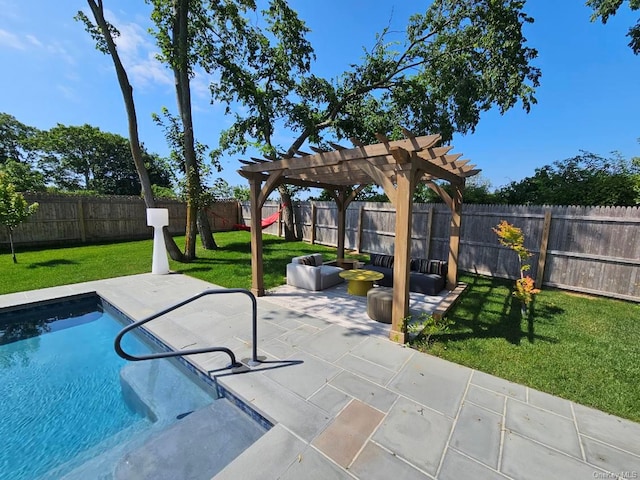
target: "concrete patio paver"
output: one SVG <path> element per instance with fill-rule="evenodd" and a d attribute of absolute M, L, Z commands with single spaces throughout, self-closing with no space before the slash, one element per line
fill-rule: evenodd
<path fill-rule="evenodd" d="M 494 469 L 498 469 L 502 429 L 502 416 L 469 403 L 463 405 L 457 420 L 455 430 L 449 443 L 452 447 Z"/>
<path fill-rule="evenodd" d="M 376 442 L 393 453 L 433 476 L 435 476 L 446 448 L 453 423 L 451 419 L 430 410 L 419 404 L 401 397 L 388 414 L 372 438 Z"/>
<path fill-rule="evenodd" d="M 267 362 L 236 375 L 224 368 L 229 358 L 217 353 L 192 356 L 190 361 L 203 372 L 210 372 L 219 384 L 272 422 L 275 426 L 219 473 L 215 479 L 378 478 L 479 478 L 511 480 L 550 478 L 615 478 L 611 474 L 640 475 L 640 425 L 563 399 L 394 344 L 387 339 L 388 327 L 368 319 L 364 309 L 336 288 L 320 293 L 290 290 L 258 299 L 258 355 Z M 87 292 L 96 292 L 133 319 L 139 319 L 206 289 L 218 287 L 193 278 L 175 274 L 162 276 L 146 274 L 0 296 L 0 308 Z M 238 357 L 247 360 L 251 354 L 250 302 L 213 296 L 199 300 L 183 311 L 149 323 L 149 330 L 169 344 L 178 347 L 189 345 L 207 346 L 213 342 L 231 347 Z M 340 438 L 359 431 L 358 446 L 342 459 L 326 451 L 328 438 Z M 344 309 L 325 309 L 327 303 L 346 304 Z M 232 305 L 236 313 L 226 312 L 226 305 Z"/>

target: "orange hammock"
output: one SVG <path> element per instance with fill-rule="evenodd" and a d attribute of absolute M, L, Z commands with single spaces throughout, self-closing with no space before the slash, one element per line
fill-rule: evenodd
<path fill-rule="evenodd" d="M 274 224 L 278 220 L 282 207 L 278 211 L 266 218 L 262 219 L 261 224 L 261 228 L 264 229 Z M 237 230 L 241 230 L 250 231 L 250 226 L 243 224 L 234 224 L 234 228 Z"/>

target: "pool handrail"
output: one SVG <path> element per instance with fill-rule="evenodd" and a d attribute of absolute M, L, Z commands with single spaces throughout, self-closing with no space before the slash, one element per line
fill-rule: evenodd
<path fill-rule="evenodd" d="M 233 351 L 226 347 L 207 347 L 195 349 L 171 351 L 142 355 L 133 355 L 126 352 L 122 349 L 121 340 L 126 333 L 155 319 L 179 308 L 204 296 L 217 294 L 240 293 L 248 295 L 252 302 L 252 359 L 248 362 L 249 366 L 257 366 L 260 362 L 257 357 L 257 301 L 253 293 L 245 289 L 230 289 L 209 289 L 168 307 L 141 320 L 132 323 L 124 327 L 116 336 L 114 342 L 114 347 L 117 354 L 124 359 L 132 361 L 138 361 L 162 358 L 190 355 L 213 352 L 222 352 L 228 355 L 231 361 L 227 368 L 238 368 L 243 364 L 238 362 Z"/>

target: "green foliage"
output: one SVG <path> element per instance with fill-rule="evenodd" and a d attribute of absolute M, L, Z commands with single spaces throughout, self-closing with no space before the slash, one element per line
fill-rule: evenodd
<path fill-rule="evenodd" d="M 109 54 L 108 44 L 105 37 L 99 27 L 90 20 L 84 12 L 78 11 L 74 19 L 84 24 L 85 29 L 96 43 L 96 49 L 104 54 Z M 106 24 L 111 38 L 115 39 L 119 37 L 120 33 L 116 27 L 108 22 Z"/>
<path fill-rule="evenodd" d="M 30 163 L 33 156 L 33 147 L 31 143 L 32 139 L 39 132 L 36 128 L 28 126 L 20 122 L 14 117 L 6 113 L 0 112 L 0 166 L 9 160 L 13 160 L 22 163 Z"/>
<path fill-rule="evenodd" d="M 447 333 L 453 322 L 445 317 L 436 317 L 423 311 L 417 319 L 409 318 L 406 322 L 406 326 L 410 341 L 420 342 L 422 348 L 427 349 L 432 345 L 435 340 L 436 336 Z"/>
<path fill-rule="evenodd" d="M 241 201 L 250 201 L 250 191 L 249 187 L 237 185 L 238 186 L 232 186 L 225 180 L 221 178 L 217 178 L 214 182 L 212 187 L 209 189 L 208 193 L 212 198 L 212 200 L 218 200 L 235 199 Z"/>
<path fill-rule="evenodd" d="M 279 122 L 299 135 L 285 151 L 293 155 L 306 140 L 321 142 L 323 130 L 330 128 L 338 138 L 357 137 L 365 143 L 375 141 L 375 132 L 386 133 L 392 137 L 400 136 L 399 125 L 405 126 L 417 134 L 439 132 L 446 143 L 454 133 L 473 130 L 481 113 L 495 106 L 503 113 L 520 101 L 527 112 L 535 101 L 534 90 L 538 85 L 540 71 L 529 64 L 538 53 L 525 45 L 521 27 L 533 20 L 522 12 L 524 1 L 466 0 L 435 0 L 424 14 L 416 14 L 410 18 L 404 39 L 396 42 L 388 28 L 378 36 L 376 43 L 360 63 L 332 82 L 307 73 L 307 59 L 312 52 L 309 45 L 301 41 L 294 44 L 304 47 L 292 49 L 296 60 L 278 67 L 282 75 L 272 82 L 273 65 L 258 55 L 246 62 L 238 56 L 233 60 L 239 65 L 214 91 L 215 99 L 229 103 L 236 102 L 246 107 L 246 115 L 236 114 L 236 123 L 223 134 L 222 147 L 241 150 L 249 146 L 261 145 L 269 151 L 275 148 L 270 142 L 274 127 Z M 302 23 L 292 23 L 289 29 L 301 28 Z"/>
<path fill-rule="evenodd" d="M 152 193 L 154 198 L 158 199 L 162 198 L 163 199 L 169 199 L 178 200 L 179 198 L 173 189 L 169 187 L 165 187 L 154 184 L 152 186 Z"/>
<path fill-rule="evenodd" d="M 587 0 L 586 5 L 590 7 L 594 10 L 591 21 L 601 20 L 603 24 L 606 24 L 610 16 L 614 16 L 617 12 L 619 8 L 623 3 L 623 0 Z M 630 39 L 629 45 L 635 54 L 640 54 L 640 19 L 634 26 L 630 27 L 627 35 Z M 640 0 L 626 0 L 624 1 L 632 11 L 639 10 L 640 8 Z"/>
<path fill-rule="evenodd" d="M 46 189 L 44 175 L 40 172 L 33 169 L 29 164 L 18 162 L 14 160 L 8 159 L 4 164 L 0 164 L 0 173 L 5 175 L 5 181 L 12 184 L 17 192 L 28 192 L 45 191 Z"/>
<path fill-rule="evenodd" d="M 250 191 L 249 187 L 238 185 L 233 187 L 232 186 L 233 194 L 233 198 L 234 198 L 240 201 L 249 201 L 250 199 Z"/>
<path fill-rule="evenodd" d="M 40 131 L 31 142 L 37 146 L 40 156 L 38 163 L 49 183 L 63 191 L 72 191 L 85 190 L 108 195 L 139 195 L 141 191 L 140 181 L 132 157 L 129 141 L 120 135 L 106 132 L 87 124 L 80 126 L 67 126 L 59 124 L 47 131 Z M 152 183 L 165 187 L 170 187 L 172 183 L 172 175 L 165 161 L 156 154 L 151 154 L 143 150 L 142 155 Z"/>
<path fill-rule="evenodd" d="M 29 205 L 22 195 L 16 191 L 15 187 L 4 173 L 0 171 L 0 224 L 4 225 L 7 230 L 9 238 L 13 262 L 17 264 L 12 234 L 13 230 L 37 210 L 39 204 L 35 203 Z"/>
<path fill-rule="evenodd" d="M 209 176 L 210 168 L 205 162 L 205 155 L 209 147 L 193 138 L 193 152 L 195 156 L 195 165 L 187 166 L 191 163 L 186 161 L 184 142 L 184 130 L 180 118 L 171 114 L 165 106 L 161 110 L 162 115 L 152 114 L 153 121 L 162 128 L 167 142 L 171 149 L 170 156 L 170 162 L 175 170 L 181 172 L 181 176 L 177 184 L 180 196 L 184 199 L 189 199 L 196 206 L 206 206 L 216 199 L 215 187 L 207 191 L 202 187 L 201 182 Z M 210 151 L 209 156 L 211 160 L 211 165 L 221 172 L 221 166 L 214 151 Z M 225 181 L 217 178 L 216 182 L 220 180 Z"/>
<path fill-rule="evenodd" d="M 640 196 L 638 190 L 640 175 L 640 162 L 632 160 L 628 161 L 616 154 L 610 158 L 583 151 L 580 155 L 535 169 L 535 175 L 510 184 L 495 193 L 504 203 L 530 205 L 586 205 L 634 206 L 640 204 Z"/>
<path fill-rule="evenodd" d="M 38 204 L 36 203 L 29 205 L 21 194 L 17 192 L 14 185 L 10 183 L 6 175 L 0 172 L 0 223 L 12 230 L 25 220 L 37 210 Z"/>
<path fill-rule="evenodd" d="M 490 191 L 491 186 L 491 182 L 480 174 L 467 179 L 463 193 L 463 200 L 465 204 L 491 204 L 498 203 L 498 199 L 496 195 Z M 436 192 L 425 184 L 421 183 L 416 186 L 413 200 L 417 203 L 440 203 L 443 201 Z M 454 194 L 453 190 L 449 182 L 440 181 L 442 182 L 435 182 L 451 196 Z"/>
<path fill-rule="evenodd" d="M 371 202 L 390 202 L 387 196 L 378 186 L 371 184 L 363 188 L 357 195 L 355 199 L 356 201 Z M 334 201 L 328 190 L 322 190 L 318 196 L 309 198 L 312 200 L 321 201 Z M 347 186 L 347 192 L 349 193 L 353 192 L 353 188 Z"/>

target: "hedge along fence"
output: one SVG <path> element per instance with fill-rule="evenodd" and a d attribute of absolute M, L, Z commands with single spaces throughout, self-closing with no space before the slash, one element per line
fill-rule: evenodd
<path fill-rule="evenodd" d="M 101 196 L 39 194 L 24 194 L 29 203 L 36 202 L 40 205 L 36 213 L 14 230 L 14 241 L 16 245 L 32 246 L 98 242 L 103 241 L 152 238 L 152 227 L 147 226 L 146 207 L 142 198 L 130 196 Z M 239 209 L 237 200 L 216 203 L 206 209 L 213 232 L 232 230 L 238 221 Z M 174 235 L 181 235 L 185 234 L 186 206 L 183 202 L 158 199 L 156 208 L 167 208 L 169 212 L 169 231 Z M 8 235 L 4 229 L 0 229 L 0 244 L 9 244 Z"/>
<path fill-rule="evenodd" d="M 519 266 L 516 253 L 500 245 L 493 229 L 502 219 L 522 229 L 525 237 L 525 247 L 534 255 L 530 258 L 531 270 L 527 273 L 535 278 L 537 286 L 549 286 L 640 302 L 640 209 L 635 207 L 524 206 L 463 204 L 459 257 L 460 270 L 504 278 L 519 278 Z M 395 241 L 395 210 L 390 203 L 353 202 L 348 208 L 346 217 L 345 248 L 364 253 L 393 253 Z M 414 204 L 411 253 L 412 257 L 448 260 L 450 224 L 450 211 L 445 204 Z M 332 202 L 303 202 L 295 204 L 296 227 L 300 238 L 311 243 L 337 246 L 337 206 Z M 263 207 L 263 217 L 277 210 L 278 205 L 269 203 Z M 280 231 L 277 224 L 264 231 L 278 235 Z M 248 215 L 248 203 L 243 203 L 243 211 Z"/>

